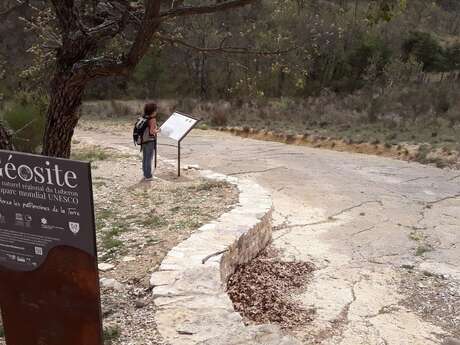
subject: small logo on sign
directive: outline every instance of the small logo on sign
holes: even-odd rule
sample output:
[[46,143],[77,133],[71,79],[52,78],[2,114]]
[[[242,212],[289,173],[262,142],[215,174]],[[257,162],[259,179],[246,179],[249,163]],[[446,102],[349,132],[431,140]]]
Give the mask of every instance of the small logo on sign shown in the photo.
[[24,226],[29,228],[31,227],[32,217],[33,216],[28,215],[24,215]]
[[46,225],[48,222],[46,218],[42,218],[41,220],[41,224]]
[[23,257],[17,256],[19,257],[16,257],[17,262],[24,263],[26,262],[26,259]]
[[69,228],[73,234],[77,234],[80,230],[80,224],[75,222],[69,222]]
[[42,256],[43,254],[43,248],[39,247],[35,247],[34,250],[35,248],[35,254],[38,255]]
[[25,226],[23,214],[17,213],[15,215],[15,225],[18,226],[24,227]]

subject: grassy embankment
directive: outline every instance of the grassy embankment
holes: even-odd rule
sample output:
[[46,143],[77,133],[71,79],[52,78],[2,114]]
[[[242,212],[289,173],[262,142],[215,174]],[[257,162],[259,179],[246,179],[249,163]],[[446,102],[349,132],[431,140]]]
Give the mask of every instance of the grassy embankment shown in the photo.
[[[377,104],[373,101],[367,102],[363,95],[339,99],[335,96],[327,96],[298,101],[288,99],[264,100],[243,103],[213,102],[160,100],[160,121],[176,109],[191,113],[203,119],[198,128],[225,130],[240,136],[336,150],[379,155],[410,161],[417,161],[423,164],[432,164],[440,168],[449,167],[460,168],[460,107],[435,104],[433,98],[423,105],[402,104],[402,99],[396,100],[389,99],[387,104]],[[141,112],[143,101],[104,101],[86,103],[83,109],[83,113],[90,116],[105,116],[114,120],[119,119],[133,118]],[[440,110],[444,111],[441,115],[437,115]],[[422,102],[416,99],[410,102]]]

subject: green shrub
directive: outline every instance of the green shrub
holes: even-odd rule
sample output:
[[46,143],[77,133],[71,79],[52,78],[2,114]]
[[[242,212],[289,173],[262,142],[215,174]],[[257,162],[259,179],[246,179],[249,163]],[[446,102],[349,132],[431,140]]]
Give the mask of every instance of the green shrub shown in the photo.
[[42,141],[45,124],[46,111],[48,103],[46,97],[31,95],[32,94],[21,93],[14,98],[10,103],[6,105],[5,109],[0,117],[4,120],[14,133],[13,138],[13,142],[15,147],[18,151],[35,153],[39,151]]
[[403,58],[406,62],[412,55],[419,62],[423,64],[423,70],[427,72],[444,72],[458,70],[460,66],[460,45],[456,44],[444,48],[441,44],[440,40],[431,33],[412,31],[403,43],[402,49],[403,53]]
[[379,35],[366,34],[357,35],[356,42],[342,54],[338,54],[334,51],[331,51],[332,57],[322,58],[320,64],[325,63],[330,63],[329,61],[333,56],[334,67],[328,78],[323,81],[330,82],[331,89],[337,92],[343,92],[348,93],[362,88],[365,84],[366,80],[374,80],[382,75],[385,70],[385,66],[391,61],[392,53],[386,42]]
[[202,123],[198,125],[197,128],[203,130],[208,130],[209,128],[209,127],[207,123]]
[[104,333],[103,331],[104,337],[104,344],[106,345],[110,345],[119,338],[121,334],[121,330],[119,326],[117,325],[113,325],[115,326],[109,326],[104,328]]
[[447,70],[448,63],[445,50],[444,50],[439,41],[433,34],[424,32],[412,31],[404,42],[402,47],[404,60],[408,60],[410,56],[414,56],[418,62],[423,63],[423,69],[427,72],[441,72]]
[[377,36],[369,36],[362,38],[362,42],[352,51],[348,58],[348,63],[351,67],[352,74],[359,77],[364,73],[371,63],[375,63],[376,72],[378,73],[382,72],[384,67],[390,60],[391,56],[391,52],[381,38]]

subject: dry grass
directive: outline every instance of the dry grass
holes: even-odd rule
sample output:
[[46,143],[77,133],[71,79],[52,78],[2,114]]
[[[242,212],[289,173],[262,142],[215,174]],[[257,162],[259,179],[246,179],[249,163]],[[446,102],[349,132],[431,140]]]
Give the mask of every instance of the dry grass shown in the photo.
[[[336,150],[381,155],[399,159],[417,161],[423,164],[431,164],[441,168],[448,166],[453,167],[460,167],[460,97],[456,97],[459,90],[440,85],[424,85],[411,88],[398,89],[394,88],[377,97],[362,91],[343,97],[329,93],[325,93],[318,97],[295,101],[289,98],[273,99],[259,99],[248,101],[236,100],[232,103],[224,101],[205,102],[194,99],[172,100],[160,100],[160,122],[176,109],[188,112],[204,120],[200,124],[202,129],[215,128],[230,130],[235,134],[265,140],[274,140],[294,144],[299,144]],[[106,101],[86,103],[83,109],[84,114],[110,117],[114,121],[126,121],[127,108],[132,110],[130,116],[133,120],[142,108],[143,101]],[[113,113],[122,113],[121,117],[112,117]]]
[[378,139],[371,142],[359,141],[355,141],[351,139],[343,139],[335,137],[329,137],[325,135],[312,134],[296,135],[250,128],[244,127],[222,127],[218,130],[228,131],[233,134],[247,138],[280,142],[297,145],[305,145],[310,147],[327,149],[344,152],[351,152],[376,155],[408,161],[417,161],[423,164],[429,164],[434,165],[440,168],[449,167],[460,169],[460,151],[455,149],[449,149],[445,147],[440,148],[427,144],[414,144],[402,142],[398,144],[381,143]]

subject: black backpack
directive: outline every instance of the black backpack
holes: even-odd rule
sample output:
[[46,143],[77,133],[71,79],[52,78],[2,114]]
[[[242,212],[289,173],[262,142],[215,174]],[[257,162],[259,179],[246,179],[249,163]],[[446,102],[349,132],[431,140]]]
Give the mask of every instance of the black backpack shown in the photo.
[[145,131],[148,126],[148,118],[144,116],[138,118],[134,125],[133,132],[133,137],[134,145],[141,145],[142,143],[142,139]]

